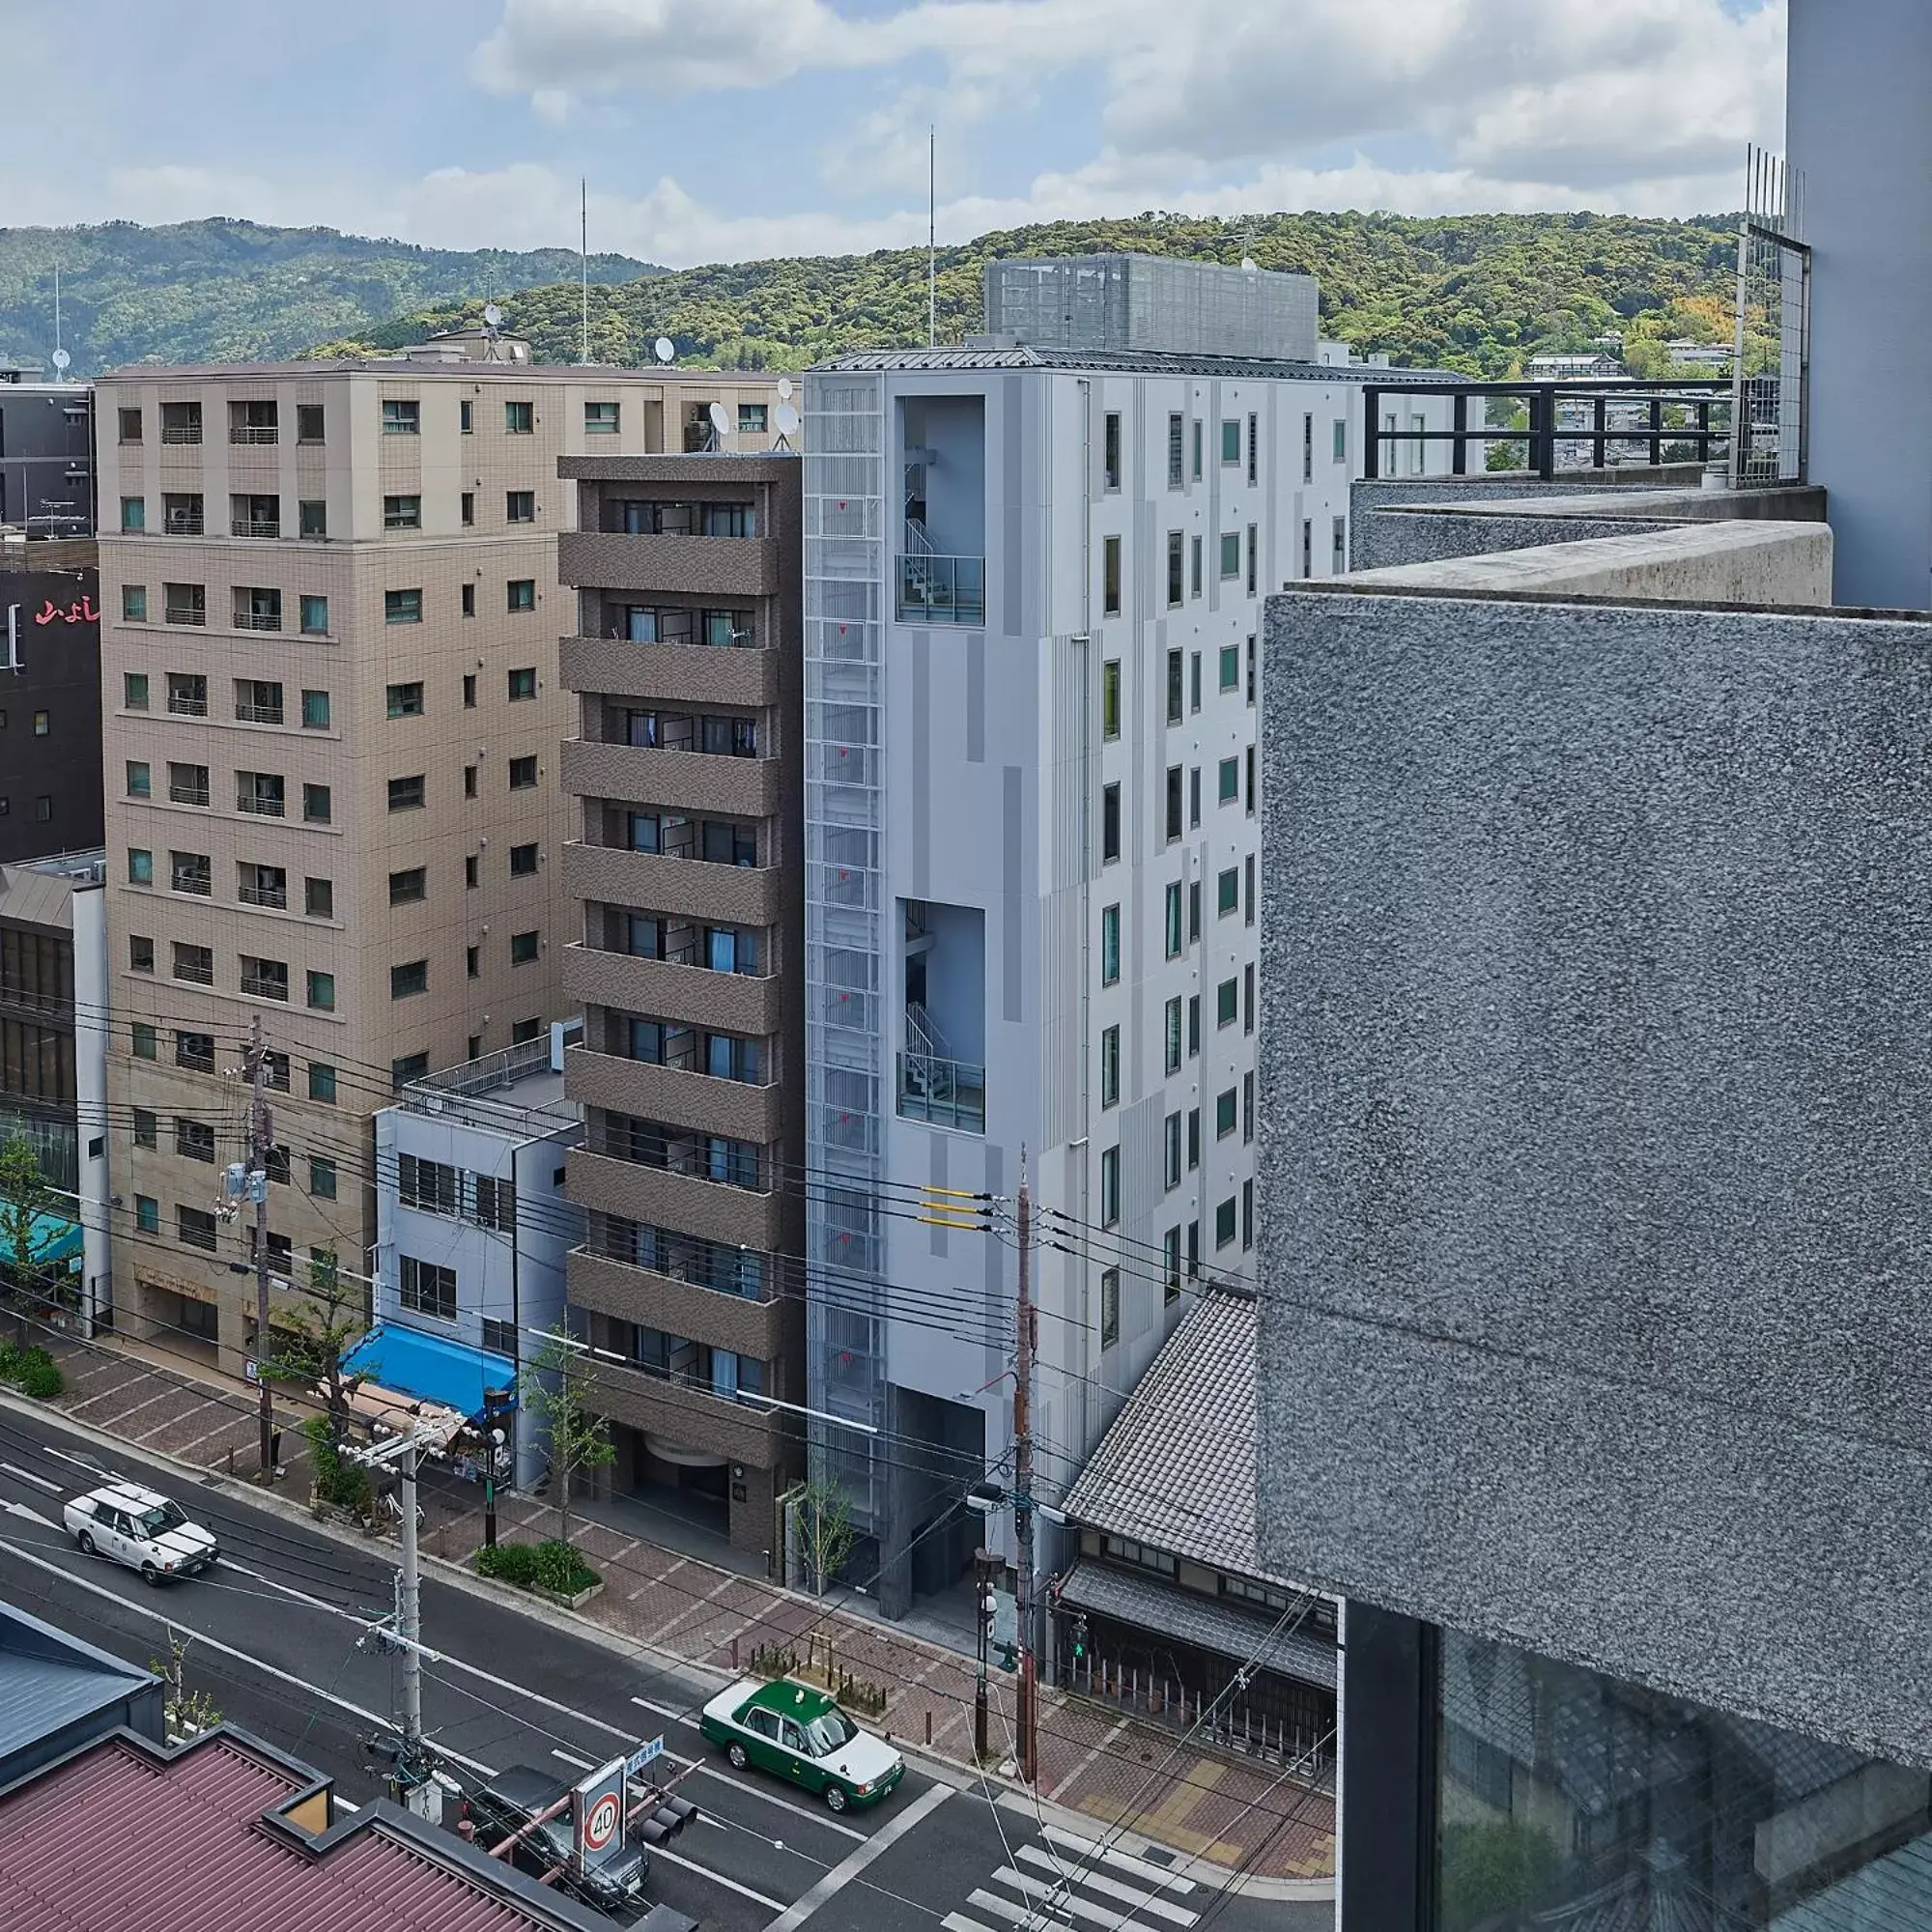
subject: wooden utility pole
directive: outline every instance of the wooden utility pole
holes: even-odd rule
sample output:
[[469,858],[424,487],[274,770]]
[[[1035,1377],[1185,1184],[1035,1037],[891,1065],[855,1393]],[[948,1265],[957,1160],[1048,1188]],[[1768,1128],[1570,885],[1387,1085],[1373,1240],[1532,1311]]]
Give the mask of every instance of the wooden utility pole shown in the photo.
[[1032,1389],[1037,1320],[1031,1293],[1032,1200],[1026,1151],[1023,1146],[1017,1206],[1018,1285],[1016,1303],[1016,1355],[1013,1419],[1015,1445],[1015,1521],[1018,1548],[1016,1604],[1019,1666],[1017,1735],[1018,1776],[1030,1786],[1037,1782],[1037,1676],[1034,1640],[1034,1553],[1033,1444],[1031,1431]]
[[259,1392],[259,1461],[264,1481],[272,1483],[274,1459],[272,1393],[269,1366],[270,1345],[268,1232],[268,1157],[272,1145],[272,1119],[265,1097],[267,1054],[260,1012],[253,1019],[247,1061],[251,1092],[248,1192],[254,1208],[253,1234],[256,1291],[255,1370]]

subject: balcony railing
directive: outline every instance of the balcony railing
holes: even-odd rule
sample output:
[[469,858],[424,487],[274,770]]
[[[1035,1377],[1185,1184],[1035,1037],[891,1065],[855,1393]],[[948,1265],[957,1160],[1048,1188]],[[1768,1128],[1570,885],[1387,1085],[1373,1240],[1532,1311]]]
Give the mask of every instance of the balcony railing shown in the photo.
[[212,896],[212,882],[206,874],[178,872],[171,876],[171,888],[175,893],[202,896]]
[[231,425],[230,440],[231,444],[275,444],[278,440],[278,425]]
[[282,618],[279,612],[244,611],[234,612],[233,628],[260,632],[279,633],[282,629]]
[[280,519],[253,519],[242,517],[236,517],[231,520],[231,536],[239,538],[280,538]]
[[210,804],[210,788],[206,785],[170,784],[169,798],[172,803],[207,808]]
[[903,1117],[977,1134],[985,1132],[985,1069],[984,1065],[901,1053],[898,1057],[898,1114]]
[[635,1142],[620,1134],[594,1131],[586,1137],[585,1150],[594,1154],[660,1172],[761,1195],[771,1192],[763,1162],[728,1156],[715,1163],[708,1151],[700,1147],[670,1147],[663,1159],[641,1150]]
[[171,693],[168,699],[167,708],[170,715],[205,717],[209,714],[206,696],[194,696]]
[[184,982],[201,984],[213,984],[213,962],[178,958],[174,964],[173,978]]
[[238,896],[241,903],[279,910],[286,910],[287,904],[286,887],[277,888],[244,885],[239,888]]
[[205,607],[186,606],[170,604],[164,607],[164,620],[170,624],[205,626],[207,619]]
[[711,964],[709,950],[700,938],[674,945],[668,945],[659,952],[635,952],[619,947],[589,943],[584,950],[618,957],[633,958],[724,974],[728,977],[761,980],[774,977],[769,970],[753,966],[718,967]]
[[985,622],[985,568],[983,556],[953,556],[931,554],[903,554],[898,558],[897,618],[902,622],[983,626]]
[[205,532],[205,519],[201,513],[171,512],[164,516],[163,525],[164,535],[182,537],[201,537]]
[[237,810],[245,814],[280,816],[285,815],[284,799],[244,792],[237,794]]
[[[238,722],[280,725],[284,724],[284,707],[278,704],[272,705],[246,703],[237,703],[236,716]],[[279,624],[272,626],[257,626],[256,628],[279,628]]]
[[203,440],[202,425],[196,423],[181,425],[163,425],[161,440],[164,444],[186,445],[199,445]]
[[286,1003],[288,997],[288,982],[285,971],[278,974],[250,973],[244,970],[241,979],[241,990],[244,996]]

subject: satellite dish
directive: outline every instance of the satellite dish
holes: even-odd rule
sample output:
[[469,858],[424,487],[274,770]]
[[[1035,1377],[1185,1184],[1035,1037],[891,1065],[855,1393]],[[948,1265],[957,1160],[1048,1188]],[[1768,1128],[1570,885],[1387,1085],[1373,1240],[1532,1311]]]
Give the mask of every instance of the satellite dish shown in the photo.
[[69,353],[63,348],[58,348],[52,352],[50,359],[56,371],[64,372],[70,365],[71,358]]
[[729,414],[722,401],[709,404],[708,414],[714,435],[721,439],[729,433],[731,426]]
[[483,311],[483,319],[487,327],[496,328],[502,321],[502,312],[499,306],[493,301],[486,304]]
[[654,353],[658,360],[662,363],[668,364],[674,360],[675,353],[674,345],[669,338],[660,335],[654,343]]
[[774,414],[779,433],[784,437],[790,437],[798,431],[801,421],[799,410],[788,402],[780,404]]
[[794,392],[794,384],[789,377],[781,376],[777,382],[776,392],[781,402],[789,402]]

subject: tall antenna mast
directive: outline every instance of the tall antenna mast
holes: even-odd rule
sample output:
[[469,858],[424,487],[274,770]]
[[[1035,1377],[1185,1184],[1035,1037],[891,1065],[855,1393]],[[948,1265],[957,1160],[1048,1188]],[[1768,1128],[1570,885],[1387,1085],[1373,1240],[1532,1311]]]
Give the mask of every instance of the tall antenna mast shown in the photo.
[[581,255],[582,276],[582,347],[581,361],[587,365],[590,359],[589,353],[588,281],[587,261],[587,178],[581,178]]
[[54,266],[54,309],[56,383],[63,380],[61,373],[65,366],[63,355],[61,293],[60,288],[60,268],[57,262]]
[[929,124],[929,221],[928,243],[928,348],[936,348],[936,124]]

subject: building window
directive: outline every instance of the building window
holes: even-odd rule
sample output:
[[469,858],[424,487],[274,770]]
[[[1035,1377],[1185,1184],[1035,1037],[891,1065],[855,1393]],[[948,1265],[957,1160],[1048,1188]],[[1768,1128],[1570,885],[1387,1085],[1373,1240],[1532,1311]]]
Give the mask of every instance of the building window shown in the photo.
[[1259,562],[1258,526],[1251,524],[1246,526],[1246,593],[1251,596],[1257,594]]
[[1221,461],[1224,466],[1238,466],[1241,460],[1241,431],[1238,419],[1232,419],[1221,422]]
[[473,435],[473,403],[468,398],[459,401],[459,421],[460,435]]
[[478,796],[478,767],[473,764],[463,767],[463,792],[466,799],[472,799]]
[[514,525],[534,523],[536,515],[534,492],[527,490],[513,490],[506,493],[505,522]]
[[531,579],[510,580],[506,585],[506,608],[509,612],[526,612],[534,610],[536,601],[535,580]]
[[1242,1097],[1242,1136],[1244,1144],[1252,1144],[1255,1137],[1255,1076],[1252,1071],[1243,1075]]
[[129,583],[122,585],[122,610],[124,622],[138,623],[147,621],[146,585]]
[[419,495],[384,495],[383,501],[384,526],[385,530],[419,530],[421,526],[421,504]]
[[589,435],[616,435],[619,431],[619,403],[615,401],[587,401],[584,405],[584,434]]
[[1120,860],[1122,828],[1121,784],[1117,781],[1102,786],[1101,858],[1104,866]]
[[286,1003],[289,996],[289,974],[286,962],[242,954],[241,961],[241,991],[247,997]]
[[1118,536],[1103,537],[1103,615],[1119,615],[1122,610],[1122,539]]
[[1194,651],[1189,655],[1189,705],[1191,713],[1197,713],[1201,710],[1203,698],[1202,652]]
[[1167,469],[1167,487],[1171,490],[1179,490],[1184,484],[1185,431],[1183,414],[1176,412],[1168,416]]
[[539,865],[539,847],[537,843],[531,842],[511,847],[509,857],[509,873],[511,877],[532,876],[537,872]]
[[1258,414],[1251,412],[1247,418],[1247,463],[1246,479],[1249,485],[1255,485],[1258,480],[1258,433],[1259,425]]
[[1249,815],[1254,815],[1258,810],[1257,748],[1251,745],[1244,750],[1244,759],[1246,809]]
[[1238,867],[1228,867],[1217,873],[1217,916],[1224,917],[1238,912],[1240,901],[1240,875]]
[[1101,914],[1101,981],[1104,986],[1119,982],[1121,968],[1120,962],[1121,943],[1121,906],[1115,904],[1104,907]]
[[1312,483],[1314,468],[1314,417],[1312,412],[1305,412],[1303,418],[1302,458],[1302,480],[1304,484]]
[[1254,1243],[1254,1180],[1243,1180],[1241,1192],[1241,1243],[1244,1250],[1252,1250]]
[[387,806],[391,812],[424,808],[425,799],[425,776],[418,774],[387,781]]
[[210,985],[213,983],[213,955],[211,948],[193,943],[175,941],[172,948],[172,975],[176,980],[188,983]]
[[[510,943],[510,961],[513,966],[537,961],[540,951],[540,933],[536,929],[513,934]],[[735,1044],[750,1044],[744,1041]]]
[[[528,1017],[511,1023],[511,1041],[513,1045],[526,1043],[539,1037],[543,1031],[543,1022],[540,1017]],[[742,1157],[737,1151],[744,1148],[744,1143],[731,1142],[726,1144],[733,1151],[728,1157],[733,1165],[732,1178],[735,1185],[737,1166]],[[717,1143],[713,1142],[712,1161],[714,1169],[720,1157],[717,1152]],[[749,1152],[754,1160],[756,1151],[753,1149]]]
[[465,582],[460,587],[460,612],[463,617],[469,618],[475,616],[475,586],[473,582]]
[[171,890],[178,893],[202,896],[212,896],[212,867],[210,855],[174,851],[171,855]]
[[307,876],[304,881],[304,910],[307,917],[329,919],[333,917],[332,881],[325,877]]
[[1178,881],[1167,884],[1164,896],[1164,920],[1165,956],[1170,959],[1178,957],[1182,950],[1182,909],[1181,887]]
[[1179,1299],[1181,1290],[1181,1228],[1175,1226],[1164,1232],[1162,1239],[1163,1259],[1163,1305],[1171,1305]]
[[1103,488],[1110,492],[1118,492],[1122,486],[1122,418],[1119,412],[1107,412],[1103,422]]
[[1120,1028],[1117,1024],[1105,1028],[1100,1036],[1099,1069],[1100,1102],[1104,1109],[1118,1103],[1120,1093]]
[[1331,575],[1339,576],[1347,573],[1347,520],[1345,516],[1336,516],[1332,519],[1331,539]]
[[1217,680],[1219,693],[1224,695],[1236,689],[1240,681],[1240,663],[1238,646],[1230,644],[1219,648],[1217,664],[1218,668]]
[[1182,837],[1182,768],[1178,765],[1167,768],[1165,794],[1165,838],[1171,842]]
[[324,1011],[334,1011],[336,1003],[334,974],[311,969],[306,974],[306,1003],[309,1009]]
[[326,595],[305,594],[300,598],[299,620],[301,634],[308,636],[325,636],[328,628],[328,603]]
[[152,767],[147,761],[128,761],[126,765],[126,789],[128,797],[145,799],[152,797]]
[[419,435],[419,402],[408,399],[384,399],[382,403],[382,432],[386,435]]
[[327,516],[326,499],[299,499],[298,520],[299,538],[306,540],[325,540],[327,535]]
[[242,771],[236,774],[236,810],[253,815],[281,817],[285,815],[285,781],[279,774]]
[[510,668],[507,673],[507,698],[512,702],[536,698],[537,693],[537,670],[533,668]]
[[1331,427],[1331,461],[1344,465],[1348,459],[1348,424],[1346,418],[1334,418]]
[[1256,1026],[1256,967],[1252,962],[1243,968],[1243,1032],[1252,1036]]
[[1257,703],[1258,680],[1258,659],[1256,635],[1251,634],[1246,638],[1245,652],[1246,677],[1245,682],[1245,701],[1250,707]]
[[391,1000],[397,1000],[427,993],[429,981],[428,960],[424,959],[391,966]]
[[1223,532],[1219,541],[1220,575],[1224,581],[1237,577],[1240,571],[1240,540],[1237,532]]
[[533,404],[528,401],[507,401],[504,406],[505,433],[511,435],[533,435]]
[[427,867],[421,866],[390,872],[388,880],[389,903],[393,906],[423,901],[426,897]]
[[[466,948],[466,972],[468,978],[473,980],[480,977],[480,946],[471,945]],[[470,1058],[477,1057],[471,1054]]]
[[217,1243],[215,1219],[212,1211],[177,1205],[177,1237],[183,1245],[213,1253],[216,1250]]
[[157,1116],[152,1110],[136,1107],[132,1111],[132,1141],[135,1146],[152,1150],[157,1148]]
[[142,411],[138,408],[121,408],[118,412],[118,439],[121,444],[140,444],[143,440],[143,423]]
[[171,762],[169,766],[169,798],[171,803],[207,808],[211,801],[209,771],[206,766],[184,764]]
[[129,971],[152,976],[155,971],[155,943],[151,936],[130,935],[128,940],[129,955]]
[[1204,538],[1198,533],[1190,538],[1189,553],[1189,584],[1191,597],[1198,598],[1202,595],[1203,578]]
[[508,767],[508,788],[512,790],[534,787],[538,781],[538,763],[536,754],[529,754],[510,759]]
[[1255,855],[1251,854],[1244,859],[1243,872],[1244,923],[1252,927],[1256,923],[1256,886],[1257,861]]
[[426,1050],[392,1059],[391,1067],[392,1091],[400,1093],[409,1084],[426,1077],[429,1069],[429,1057]]
[[1120,1216],[1120,1150],[1117,1146],[1103,1151],[1100,1157],[1100,1219],[1103,1227],[1117,1226]]
[[1240,762],[1237,757],[1230,756],[1219,760],[1217,771],[1217,803],[1224,804],[1238,801],[1240,784]]
[[422,622],[422,592],[419,587],[388,590],[384,591],[384,617],[387,624],[418,624]]
[[1199,418],[1192,421],[1192,479],[1197,482],[1201,481],[1203,476],[1204,442],[1205,425]]
[[1234,1024],[1238,1016],[1238,1003],[1239,983],[1237,978],[1230,978],[1218,982],[1216,989],[1216,1027],[1224,1027]]
[[1183,723],[1185,684],[1184,653],[1178,649],[1170,649],[1167,654],[1166,668],[1166,718],[1170,726]]
[[309,1160],[309,1176],[308,1192],[317,1199],[334,1200],[338,1197],[337,1165],[333,1158],[312,1155]]
[[175,1151],[178,1156],[212,1164],[215,1157],[215,1134],[212,1124],[179,1117],[174,1122]]
[[121,500],[121,515],[120,527],[123,532],[137,532],[145,529],[145,499],[138,497],[123,497]]
[[1163,1018],[1163,1066],[1165,1074],[1171,1075],[1179,1071],[1181,1064],[1181,998],[1178,995],[1166,1000]]
[[1120,1327],[1120,1292],[1121,1272],[1117,1267],[1102,1270],[1099,1280],[1099,1344],[1103,1350],[1118,1344]]
[[159,1212],[158,1202],[153,1197],[137,1194],[134,1198],[135,1225],[138,1233],[145,1235],[157,1235],[159,1231]]
[[298,444],[319,445],[325,443],[325,410],[321,404],[298,404],[296,409],[297,422],[297,440]]
[[1312,579],[1313,534],[1313,520],[1303,519],[1301,526],[1300,555],[1300,575],[1303,580]]
[[1167,533],[1167,604],[1169,608],[1178,608],[1182,604],[1184,595],[1183,575],[1183,533],[1178,530]]
[[301,724],[304,729],[329,729],[331,723],[330,696],[326,690],[303,690],[300,695]]
[[446,1322],[455,1322],[457,1311],[457,1278],[452,1268],[405,1255],[400,1258],[399,1271],[401,1306],[409,1312]]
[[331,821],[331,792],[328,786],[304,781],[302,789],[304,822],[313,823],[327,823]]
[[1217,1250],[1232,1245],[1236,1237],[1236,1201],[1233,1196],[1216,1205],[1214,1215],[1214,1239]]
[[1166,1115],[1163,1125],[1163,1164],[1164,1189],[1171,1191],[1179,1186],[1181,1179],[1182,1117],[1179,1111]]
[[1188,893],[1189,911],[1188,916],[1188,934],[1189,944],[1200,941],[1202,930],[1202,883],[1198,880],[1189,882]]
[[464,708],[475,708],[477,700],[477,681],[474,673],[465,673],[462,679],[462,701]]
[[466,855],[465,860],[465,889],[475,890],[480,884],[479,861],[476,855]]
[[424,711],[424,684],[418,680],[386,686],[386,716],[391,719],[420,716]]
[[1216,1140],[1225,1138],[1235,1133],[1237,1123],[1237,1091],[1232,1088],[1219,1093],[1216,1096],[1214,1114]]
[[311,1062],[308,1066],[307,1093],[310,1100],[325,1104],[335,1104],[337,1097],[337,1069],[332,1064]]
[[1106,741],[1119,740],[1122,728],[1122,666],[1120,660],[1105,660],[1102,667],[1101,708],[1102,738]]
[[1197,1106],[1189,1109],[1187,1113],[1187,1148],[1186,1164],[1190,1172],[1199,1169],[1201,1158],[1201,1109]]
[[157,1028],[154,1023],[136,1021],[130,1024],[130,1056],[136,1060],[157,1061]]

